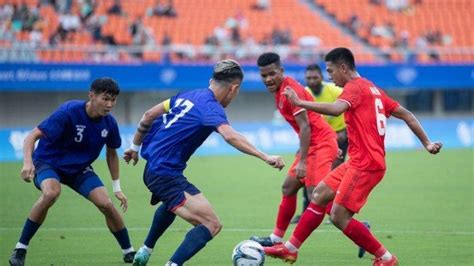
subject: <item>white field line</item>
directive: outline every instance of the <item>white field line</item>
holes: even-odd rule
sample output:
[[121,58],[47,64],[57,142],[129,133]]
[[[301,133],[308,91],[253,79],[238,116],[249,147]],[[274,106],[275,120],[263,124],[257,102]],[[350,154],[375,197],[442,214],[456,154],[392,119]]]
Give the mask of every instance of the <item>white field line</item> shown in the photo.
[[[414,234],[418,235],[422,234],[439,235],[474,235],[474,232],[464,231],[441,231],[407,230],[371,230],[375,233],[386,234],[398,234],[407,235]],[[45,227],[40,229],[40,231],[92,231],[90,232],[99,231],[109,232],[105,225],[104,227]],[[260,228],[227,228],[223,227],[222,231],[227,232],[264,232],[269,233],[274,230],[270,228],[266,229]],[[23,229],[20,227],[0,227],[0,231],[20,231]],[[150,228],[140,227],[127,227],[128,231],[148,231]],[[314,232],[319,233],[341,233],[337,230],[329,230],[319,229]],[[171,228],[167,231],[184,232],[191,228]]]

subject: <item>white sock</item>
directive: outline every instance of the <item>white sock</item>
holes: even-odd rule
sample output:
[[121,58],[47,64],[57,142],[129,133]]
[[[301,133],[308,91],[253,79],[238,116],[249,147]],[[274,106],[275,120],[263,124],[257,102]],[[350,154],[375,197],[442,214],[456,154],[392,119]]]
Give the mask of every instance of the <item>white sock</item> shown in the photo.
[[382,260],[387,261],[391,260],[392,258],[392,254],[390,252],[386,251],[381,257]]
[[179,265],[171,261],[169,261],[164,265],[167,266],[177,266]]
[[291,252],[294,253],[298,251],[298,248],[294,246],[291,242],[287,241],[286,242],[285,244],[284,244],[287,249]]
[[271,241],[274,243],[279,243],[283,242],[283,239],[281,237],[277,236],[276,235],[272,233],[270,236]]
[[149,246],[143,245],[143,249],[146,250],[150,255],[152,253],[153,249],[148,247]]
[[19,242],[18,242],[15,247],[15,249],[25,249],[25,251],[28,247],[28,245],[25,245]]
[[122,249],[123,254],[127,254],[134,251],[134,249],[135,248],[131,247],[127,249]]

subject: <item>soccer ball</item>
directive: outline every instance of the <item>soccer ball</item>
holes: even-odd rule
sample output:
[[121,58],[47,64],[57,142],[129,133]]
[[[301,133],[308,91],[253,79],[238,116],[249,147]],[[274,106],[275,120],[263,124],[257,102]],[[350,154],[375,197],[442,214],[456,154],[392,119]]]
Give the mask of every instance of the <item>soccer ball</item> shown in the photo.
[[244,240],[236,245],[234,249],[232,254],[232,258],[234,266],[260,266],[264,265],[265,258],[263,248],[258,242],[250,240]]

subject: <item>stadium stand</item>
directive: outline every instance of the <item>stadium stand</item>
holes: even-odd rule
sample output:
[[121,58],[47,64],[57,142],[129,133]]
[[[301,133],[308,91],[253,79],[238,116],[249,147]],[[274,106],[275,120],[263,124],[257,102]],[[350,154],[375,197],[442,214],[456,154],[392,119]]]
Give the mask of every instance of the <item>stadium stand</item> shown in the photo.
[[[325,0],[315,0],[316,4],[322,7],[342,24],[347,26],[371,45],[382,49],[397,48],[401,50],[413,49],[429,51],[426,53],[421,53],[418,60],[423,62],[432,61],[463,62],[461,61],[472,62],[474,58],[474,53],[456,53],[450,52],[439,54],[439,50],[474,47],[474,37],[472,31],[467,30],[472,24],[472,12],[474,8],[473,2],[469,0],[451,0],[441,1],[437,0],[395,1],[365,0],[343,0],[339,1]],[[402,60],[401,53],[391,53],[391,59],[397,61]]]
[[[458,51],[467,47],[472,49],[474,45],[472,32],[465,30],[470,24],[473,5],[470,0],[446,1],[407,1],[407,6],[390,6],[388,1],[372,0],[315,0],[316,5],[335,18],[342,25],[346,26],[367,43],[360,42],[341,27],[333,24],[310,8],[308,4],[298,0],[274,0],[267,9],[255,8],[256,0],[227,0],[223,1],[203,0],[76,0],[51,1],[45,0],[0,0],[0,48],[9,48],[8,54],[4,49],[0,49],[0,61],[85,62],[104,62],[164,61],[181,62],[214,60],[230,55],[242,61],[253,60],[262,50],[275,49],[289,60],[310,61],[319,59],[327,49],[336,46],[346,46],[358,51],[365,51],[357,56],[360,62],[375,62],[385,59],[376,52],[380,51],[393,61],[409,60],[410,51],[425,51],[415,59],[422,62],[441,60],[451,62],[474,61],[474,52],[463,53]],[[25,47],[35,48],[34,53],[24,53]],[[453,52],[452,48],[460,48]]]

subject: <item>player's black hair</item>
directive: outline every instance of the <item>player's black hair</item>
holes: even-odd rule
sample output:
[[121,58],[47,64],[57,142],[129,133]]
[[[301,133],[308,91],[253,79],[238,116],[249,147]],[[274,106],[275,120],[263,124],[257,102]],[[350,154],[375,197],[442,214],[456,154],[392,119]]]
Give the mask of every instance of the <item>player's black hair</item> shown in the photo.
[[105,92],[105,93],[110,95],[115,96],[119,95],[120,91],[120,90],[119,86],[117,82],[111,78],[107,77],[102,77],[104,78],[99,78],[93,81],[90,88],[90,91],[96,94],[100,94]]
[[278,66],[282,65],[281,64],[280,57],[277,53],[271,52],[267,52],[260,55],[257,60],[257,64],[259,67],[263,67],[274,63]]
[[344,63],[352,70],[356,69],[355,68],[355,61],[353,53],[348,49],[343,47],[339,47],[332,50],[328,53],[326,54],[325,59],[326,62],[330,62],[336,64]]
[[306,71],[318,71],[322,76],[322,71],[320,67],[318,66],[320,65],[315,64],[311,64],[306,67]]
[[239,81],[243,80],[244,75],[242,69],[240,65],[237,61],[229,59],[224,60],[220,61],[214,66],[213,76],[212,74],[212,79],[218,82],[231,82],[235,80],[239,80]]

